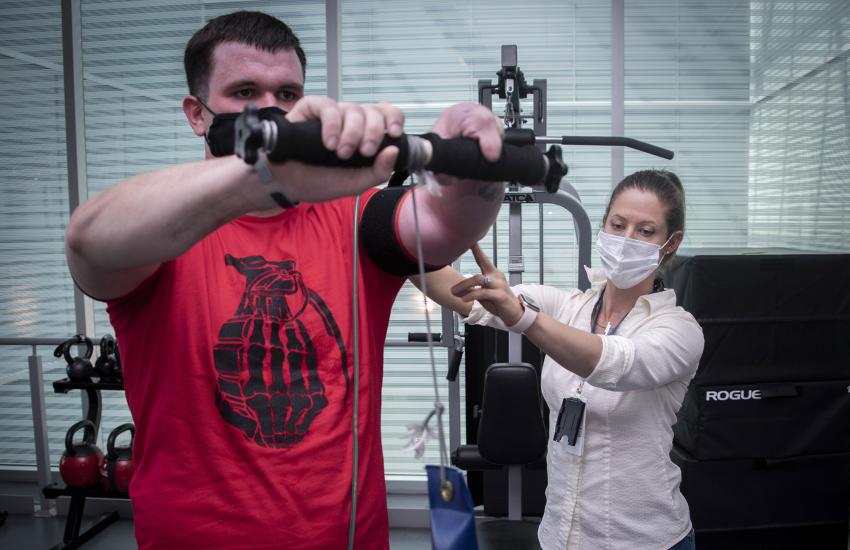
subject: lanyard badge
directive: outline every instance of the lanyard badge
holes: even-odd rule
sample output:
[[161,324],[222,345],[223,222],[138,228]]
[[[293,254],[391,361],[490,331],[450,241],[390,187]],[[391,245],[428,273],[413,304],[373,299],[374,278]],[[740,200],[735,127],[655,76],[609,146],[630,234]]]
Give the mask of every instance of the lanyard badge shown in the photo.
[[583,452],[585,420],[585,414],[586,401],[580,396],[576,396],[563,399],[556,423],[556,428],[553,440],[560,443],[564,438],[564,447],[566,451],[577,456],[581,456]]

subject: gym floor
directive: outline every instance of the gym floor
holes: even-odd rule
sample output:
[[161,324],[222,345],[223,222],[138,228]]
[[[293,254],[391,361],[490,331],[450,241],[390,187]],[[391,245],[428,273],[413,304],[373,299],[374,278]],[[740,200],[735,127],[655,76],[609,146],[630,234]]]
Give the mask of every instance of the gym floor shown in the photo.
[[[798,528],[771,529],[748,532],[702,533],[697,535],[697,547],[701,550],[838,550],[849,549],[847,524]],[[0,528],[0,549],[26,550],[35,549],[44,550],[51,548],[62,540],[65,522],[65,516],[41,518],[26,514],[11,514]],[[536,533],[539,521],[527,518],[521,522],[511,522],[501,519],[477,518],[477,529],[479,550],[524,550],[538,548]],[[137,546],[135,542],[132,519],[120,519],[83,545],[86,550],[135,550]],[[390,550],[417,550],[430,548],[430,533],[429,529],[404,528],[390,528]],[[84,517],[82,532],[100,517]]]
[[[48,549],[62,541],[64,529],[65,517],[39,518],[29,515],[11,514],[0,528],[0,548],[13,550]],[[536,541],[537,522],[530,520],[519,522],[508,522],[504,520],[482,519],[478,525],[479,550],[497,550],[537,548]],[[134,536],[132,519],[120,519],[83,545],[84,550],[133,550],[137,548]],[[430,548],[430,531],[426,529],[392,528],[390,532],[390,546],[392,550],[417,550]],[[81,530],[82,531],[99,518],[85,517]]]

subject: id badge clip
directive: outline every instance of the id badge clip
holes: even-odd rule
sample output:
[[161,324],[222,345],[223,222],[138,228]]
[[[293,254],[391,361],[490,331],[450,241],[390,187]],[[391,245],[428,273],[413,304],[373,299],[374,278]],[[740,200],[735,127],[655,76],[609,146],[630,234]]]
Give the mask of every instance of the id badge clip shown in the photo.
[[585,412],[586,402],[580,395],[576,396],[563,399],[556,423],[556,429],[553,439],[557,442],[561,442],[567,452],[580,457],[583,453],[585,424]]

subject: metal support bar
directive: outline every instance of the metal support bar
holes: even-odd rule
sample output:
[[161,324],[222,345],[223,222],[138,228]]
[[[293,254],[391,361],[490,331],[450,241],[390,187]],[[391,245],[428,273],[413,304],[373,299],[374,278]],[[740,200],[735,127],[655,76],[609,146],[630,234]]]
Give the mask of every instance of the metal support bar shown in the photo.
[[[512,208],[521,206],[521,204],[536,203],[555,204],[567,210],[572,215],[575,229],[578,252],[578,268],[577,273],[578,289],[585,290],[590,288],[590,283],[583,266],[591,266],[592,229],[588,214],[581,203],[579,195],[572,185],[565,181],[561,181],[561,190],[555,193],[551,193],[535,190],[508,191],[505,195],[505,202],[509,202]],[[521,275],[515,284],[512,273],[510,281],[511,285],[521,283]],[[515,228],[511,226],[511,232]]]
[[[512,287],[522,283],[522,275],[524,268],[524,264],[522,252],[522,204],[511,202],[509,208],[509,283]],[[508,339],[508,362],[520,362],[522,358],[522,335],[517,333],[511,332]]]
[[87,198],[85,158],[84,106],[82,77],[80,0],[61,0],[62,14],[63,68],[65,106],[66,138],[69,200],[71,212]]
[[[533,130],[535,135],[546,136],[547,132],[547,118],[548,92],[546,79],[534,79],[533,86],[537,91],[533,97],[533,109],[535,113],[540,113],[540,117],[534,116]],[[540,202],[538,209],[539,218],[538,223],[539,238],[538,240],[539,274],[538,281],[540,285],[544,284],[544,213],[543,204]],[[545,144],[541,143],[537,145],[541,151],[545,151]]]
[[[611,136],[623,136],[625,132],[624,125],[624,91],[625,69],[624,58],[625,54],[624,35],[624,0],[612,0],[611,10]],[[611,147],[611,169],[612,187],[624,178],[624,150],[622,146]]]
[[341,35],[340,30],[341,12],[340,0],[326,0],[325,4],[326,14],[326,61],[327,83],[327,95],[337,101],[341,101],[343,92],[342,87],[342,77],[341,73],[342,61]]
[[51,346],[57,346],[67,340],[67,338],[10,338],[4,337],[0,339],[0,346],[40,346],[44,345]]
[[543,286],[544,282],[544,237],[544,208],[542,203],[538,203],[538,233],[539,237],[538,254],[538,283]]
[[[385,347],[422,347],[427,348],[428,346],[427,342],[412,342],[405,340],[389,339],[384,342]],[[439,347],[447,347],[440,341],[436,341],[432,343]]]
[[[42,362],[41,358],[37,353],[34,345],[32,355],[28,357],[29,375],[34,436],[37,470],[37,480],[39,489],[43,489],[51,483],[50,455],[49,450]],[[34,515],[38,517],[50,517],[56,515],[56,504],[54,500],[46,499],[40,490],[35,500],[35,506]]]
[[80,547],[85,543],[101,532],[120,518],[117,512],[112,512],[103,516],[98,522],[82,533],[80,531],[85,504],[86,497],[76,495],[71,497],[71,503],[69,508],[63,540],[64,544],[60,545],[54,546],[52,550],[72,550]]
[[[70,214],[88,197],[84,113],[84,93],[83,80],[80,9],[80,0],[61,0],[62,16],[63,66],[66,138],[69,204]],[[77,332],[81,334],[94,334],[94,310],[93,301],[74,285],[74,295]]]
[[86,405],[85,412],[85,418],[93,423],[95,427],[96,433],[100,433],[102,410],[102,398],[100,390],[89,387],[84,389],[82,392],[85,397],[84,401]]
[[[449,436],[449,444],[448,448],[450,454],[460,446],[460,405],[459,376],[454,380],[448,382]],[[450,362],[455,346],[455,336],[458,332],[457,319],[454,313],[450,310],[446,308],[441,308],[442,312],[442,345],[446,346],[448,359]],[[460,261],[456,260],[452,265],[456,270],[460,270]]]
[[508,467],[508,519],[514,521],[522,519],[522,465],[512,465]]
[[[534,116],[533,121],[533,130],[535,135],[541,136],[545,136],[547,132],[547,79],[535,79],[532,86],[538,89],[533,96],[533,113],[541,113],[541,117]],[[545,146],[540,145],[540,150],[545,151]]]

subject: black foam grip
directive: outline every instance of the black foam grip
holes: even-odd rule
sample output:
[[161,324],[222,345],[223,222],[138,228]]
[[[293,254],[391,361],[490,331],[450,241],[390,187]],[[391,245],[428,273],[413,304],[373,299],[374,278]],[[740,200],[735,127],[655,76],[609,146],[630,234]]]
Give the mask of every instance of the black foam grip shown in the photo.
[[536,137],[533,130],[520,128],[509,128],[505,130],[503,139],[505,143],[518,146],[534,145],[536,142]]
[[[361,167],[370,166],[374,163],[375,155],[367,157],[357,153],[346,159],[340,159],[335,152],[325,148],[321,136],[321,121],[313,120],[293,123],[287,120],[282,116],[276,116],[271,119],[278,124],[278,137],[274,148],[268,155],[269,160],[273,162],[283,162],[287,160],[297,160],[308,164],[332,167]],[[378,151],[392,145],[399,147],[399,155],[396,162],[397,169],[407,167],[409,150],[406,137],[396,138],[385,136],[379,146]]]
[[[533,146],[518,147],[510,144],[503,144],[501,156],[496,162],[487,161],[481,152],[477,141],[469,138],[442,139],[435,134],[425,134],[424,138],[431,142],[433,151],[430,160],[425,168],[434,172],[452,175],[459,177],[488,181],[512,181],[527,185],[541,184],[546,175],[546,162],[541,152]],[[365,167],[373,164],[375,155],[367,157],[356,153],[346,160],[339,158],[336,153],[325,148],[321,138],[321,121],[315,120],[294,123],[286,120],[284,116],[273,113],[269,118],[277,124],[278,134],[274,148],[267,154],[271,162],[283,162],[287,160],[296,160],[310,164],[332,167]],[[377,150],[393,145],[399,147],[399,154],[395,164],[395,170],[404,170],[409,168],[410,153],[407,138],[404,134],[401,138],[384,137]]]
[[455,381],[459,372],[463,352],[457,349],[453,349],[450,356],[446,379],[449,381]]
[[425,168],[436,173],[450,174],[455,176],[486,181],[511,181],[530,186],[540,183],[546,175],[546,165],[540,150],[533,146],[519,147],[508,144],[503,144],[501,157],[493,163],[485,159],[479,148],[477,141],[466,138],[460,138],[444,140],[435,134],[427,134],[423,136],[431,142],[433,149],[432,158]]
[[[414,342],[423,343],[428,341],[428,333],[412,332],[408,334],[408,342]],[[442,333],[432,333],[431,338],[432,342],[439,342],[442,337]]]

